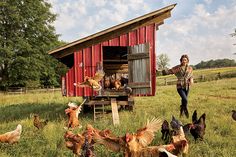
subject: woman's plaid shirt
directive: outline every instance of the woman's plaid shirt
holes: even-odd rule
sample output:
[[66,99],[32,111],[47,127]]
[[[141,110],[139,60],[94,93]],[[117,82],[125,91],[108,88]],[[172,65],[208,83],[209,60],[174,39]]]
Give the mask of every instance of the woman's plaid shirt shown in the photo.
[[193,71],[192,67],[188,65],[186,66],[184,66],[178,65],[168,70],[169,75],[170,74],[174,74],[177,78],[178,79],[177,82],[177,88],[189,88],[190,80],[191,79],[193,79]]

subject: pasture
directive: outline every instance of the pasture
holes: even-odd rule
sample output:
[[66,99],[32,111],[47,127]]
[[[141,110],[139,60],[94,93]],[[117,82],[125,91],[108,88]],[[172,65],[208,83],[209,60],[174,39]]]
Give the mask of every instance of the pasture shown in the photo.
[[[14,129],[18,124],[22,124],[23,130],[21,138],[19,143],[12,145],[0,143],[0,157],[52,157],[73,157],[72,151],[66,148],[64,144],[64,127],[67,121],[67,117],[64,112],[69,101],[82,102],[81,98],[72,98],[62,97],[60,92],[54,92],[52,93],[40,93],[13,95],[0,94],[0,134]],[[199,115],[206,112],[206,132],[204,141],[197,141],[196,144],[191,136],[190,138],[190,146],[189,157],[232,157],[236,155],[236,122],[231,119],[231,110],[236,108],[236,78],[232,78],[206,82],[196,83],[190,88],[189,103],[189,107],[190,115],[196,108]],[[73,130],[74,133],[83,131],[87,123],[91,124],[95,127],[101,129],[109,128],[117,135],[123,135],[127,132],[135,132],[138,128],[142,127],[145,122],[153,117],[160,117],[169,121],[171,120],[171,115],[175,115],[179,119],[179,111],[180,99],[176,91],[175,84],[168,86],[157,86],[156,96],[152,97],[135,97],[135,107],[133,112],[125,111],[119,112],[120,120],[121,124],[115,128],[112,124],[112,116],[109,114],[95,122],[93,122],[92,114],[80,114],[79,117],[82,122],[83,128]],[[48,119],[50,123],[42,130],[37,130],[33,125],[33,113],[39,114],[42,119]],[[106,156],[121,156],[121,154],[116,154],[109,151],[102,146],[95,146],[95,152],[97,156],[105,157]],[[156,135],[155,139],[151,145],[162,144],[160,130]],[[185,124],[191,121],[191,118],[187,119],[183,116],[180,120]]]

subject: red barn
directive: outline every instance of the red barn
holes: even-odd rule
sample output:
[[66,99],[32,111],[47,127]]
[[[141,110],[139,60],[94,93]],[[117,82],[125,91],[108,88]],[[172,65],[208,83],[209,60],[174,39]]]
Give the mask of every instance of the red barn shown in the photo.
[[161,24],[163,24],[165,19],[171,17],[171,11],[175,6],[177,4],[174,4],[152,12],[142,16],[120,24],[86,37],[67,44],[49,52],[49,54],[53,56],[69,67],[70,69],[62,79],[62,87],[64,95],[69,96],[81,96],[85,97],[115,95],[121,96],[123,94],[114,94],[111,89],[107,90],[105,89],[103,79],[100,83],[103,87],[101,92],[92,91],[92,89],[88,87],[77,87],[72,84],[78,82],[83,82],[85,76],[93,76],[99,68],[104,70],[106,77],[113,77],[113,79],[118,79],[122,76],[128,77],[128,87],[132,88],[132,96],[154,96],[156,89],[156,54],[155,49],[156,31]]

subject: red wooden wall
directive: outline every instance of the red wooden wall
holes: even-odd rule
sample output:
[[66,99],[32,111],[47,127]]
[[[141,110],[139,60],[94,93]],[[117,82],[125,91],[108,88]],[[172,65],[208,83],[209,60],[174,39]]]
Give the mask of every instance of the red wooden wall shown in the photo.
[[156,28],[155,24],[152,24],[147,26],[141,27],[131,32],[124,34],[120,35],[120,36],[103,42],[95,45],[93,45],[84,49],[80,50],[74,52],[74,65],[67,73],[65,77],[66,87],[67,93],[66,91],[67,96],[90,96],[92,95],[92,91],[89,87],[83,88],[76,87],[72,84],[75,82],[83,82],[84,75],[85,76],[92,76],[95,74],[96,70],[96,66],[97,62],[102,62],[103,58],[101,57],[103,56],[102,51],[102,46],[131,46],[139,44],[148,43],[150,44],[150,56],[152,88],[152,93],[147,94],[150,95],[155,95],[156,87],[156,67],[155,44],[155,40],[156,36],[155,34]]

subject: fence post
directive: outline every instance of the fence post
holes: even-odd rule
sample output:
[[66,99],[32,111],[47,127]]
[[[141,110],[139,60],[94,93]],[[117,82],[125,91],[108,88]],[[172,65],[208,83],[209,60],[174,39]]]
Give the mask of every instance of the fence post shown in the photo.
[[167,84],[167,78],[165,78],[165,87]]

